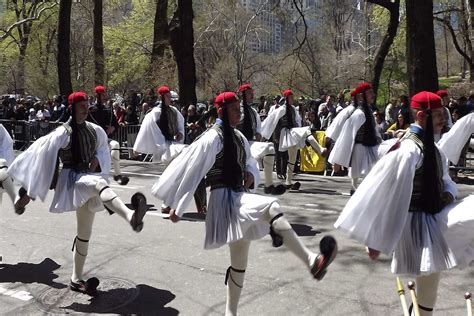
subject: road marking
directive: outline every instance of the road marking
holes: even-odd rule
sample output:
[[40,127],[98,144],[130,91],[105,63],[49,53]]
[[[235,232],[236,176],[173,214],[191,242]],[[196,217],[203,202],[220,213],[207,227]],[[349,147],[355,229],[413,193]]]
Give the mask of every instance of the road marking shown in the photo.
[[169,214],[165,214],[160,212],[154,211],[152,212],[147,212],[146,215],[148,215],[160,217],[167,219],[169,218]]
[[30,293],[26,291],[22,291],[12,290],[6,288],[0,287],[0,294],[6,296],[7,296],[18,299],[24,301],[28,301],[32,299],[33,299],[33,297]]
[[126,186],[120,185],[110,184],[109,187],[111,187],[115,189],[131,189],[136,190],[140,188],[144,188],[146,186],[137,186],[139,187],[135,186],[125,185]]
[[135,172],[120,172],[123,174],[135,175],[139,176],[152,177],[158,177],[158,179],[160,175],[156,174],[143,173]]
[[317,213],[328,214],[339,214],[340,212],[332,210],[323,210],[325,209],[311,208],[318,205],[312,204],[306,204],[302,206],[304,207],[292,206],[286,205],[282,206],[282,209],[289,209],[300,210],[303,208],[309,211]]

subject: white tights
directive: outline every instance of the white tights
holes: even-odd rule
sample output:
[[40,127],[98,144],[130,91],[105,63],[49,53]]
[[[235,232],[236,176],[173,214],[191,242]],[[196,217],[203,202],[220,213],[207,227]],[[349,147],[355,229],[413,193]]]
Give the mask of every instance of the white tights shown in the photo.
[[311,135],[307,137],[307,141],[310,143],[311,147],[315,150],[317,154],[321,156],[323,152],[324,148],[317,142],[313,135]]
[[[440,281],[440,273],[432,273],[434,274],[420,276],[416,278],[417,299],[420,306],[420,312],[420,316],[429,316],[433,315],[433,311],[427,311],[422,308],[421,307],[424,307],[428,309],[433,309],[435,305],[437,297],[438,286]],[[414,313],[412,310],[412,316]]]
[[[226,315],[236,315],[238,305],[244,281],[245,271],[247,266],[250,241],[240,240],[229,244],[231,261],[231,266],[227,283]],[[305,263],[305,265],[309,268],[313,265],[318,255],[310,251],[302,242],[284,216],[281,216],[272,222],[272,228],[282,237],[284,245],[294,254]],[[269,222],[282,212],[279,203],[273,202],[264,214],[264,218]]]
[[[73,272],[71,278],[72,282],[76,282],[83,279],[83,269],[88,252],[89,242],[91,236],[93,223],[95,215],[88,207],[88,202],[87,202],[76,210],[77,225],[77,233],[74,246],[73,263]],[[128,208],[118,196],[107,186],[107,182],[105,180],[101,180],[96,184],[96,189],[103,204],[123,218],[129,223],[133,215],[134,211]]]
[[77,236],[75,240],[74,250],[73,257],[73,270],[71,278],[72,282],[76,282],[83,279],[83,270],[86,259],[88,252],[89,241],[91,236],[93,223],[95,215],[95,213],[90,211],[86,203],[82,206],[76,210],[77,226]]
[[291,185],[293,176],[294,168],[296,161],[297,152],[297,148],[295,146],[293,147],[288,148],[288,157],[287,172],[286,185]]
[[120,145],[117,141],[113,140],[110,140],[109,143],[109,147],[111,151],[111,155],[113,166],[114,171],[114,175],[117,176],[121,174],[120,161]]
[[262,158],[263,162],[263,166],[265,186],[266,187],[273,185],[273,168],[275,159],[274,155],[266,155]]
[[6,161],[2,159],[0,159],[0,183],[4,190],[6,191],[10,198],[13,203],[14,203],[16,196],[15,188],[13,182],[12,178],[9,176],[7,171],[8,169],[6,165]]
[[351,178],[351,182],[352,188],[354,191],[357,189],[359,182],[359,178]]

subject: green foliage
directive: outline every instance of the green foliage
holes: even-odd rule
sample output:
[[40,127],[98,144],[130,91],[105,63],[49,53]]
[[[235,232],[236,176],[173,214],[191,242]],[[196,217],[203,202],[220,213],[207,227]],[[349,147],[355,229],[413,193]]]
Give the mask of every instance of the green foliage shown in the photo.
[[176,81],[176,76],[174,70],[174,65],[170,65],[170,56],[165,57],[159,64],[154,66],[160,68],[156,71],[161,77],[157,78],[150,77],[150,60],[152,48],[154,15],[156,6],[155,1],[149,0],[133,0],[131,3],[131,9],[128,14],[116,23],[104,27],[104,42],[108,85],[118,91],[124,91],[128,89],[142,89],[146,86],[151,87],[164,83],[171,85]]
[[104,42],[108,83],[111,86],[124,89],[127,85],[136,84],[143,78],[146,68],[149,64],[149,56],[151,52],[152,44],[151,46],[153,27],[153,14],[149,14],[151,1],[146,1],[134,0],[132,3],[133,7],[128,16],[126,16],[117,24],[104,27]]
[[439,80],[439,85],[440,89],[444,89],[449,90],[451,86],[463,82],[463,80],[461,77],[457,76],[452,76],[448,78],[444,77],[440,77]]
[[[406,17],[403,15],[404,1],[401,1],[400,6],[400,20],[397,32],[397,36],[395,37],[385,61],[380,80],[377,96],[377,102],[379,107],[382,108],[391,100],[403,94],[407,94],[408,89],[407,85],[406,62]],[[390,16],[389,12],[380,6],[374,6],[371,15],[371,21],[379,30],[379,32],[384,33],[388,26]]]

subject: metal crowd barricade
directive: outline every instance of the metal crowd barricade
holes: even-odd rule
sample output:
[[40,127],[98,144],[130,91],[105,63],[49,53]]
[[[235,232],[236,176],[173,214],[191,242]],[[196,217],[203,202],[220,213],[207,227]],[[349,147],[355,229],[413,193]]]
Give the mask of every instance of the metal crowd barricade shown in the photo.
[[14,141],[14,149],[19,150],[24,150],[30,146],[36,139],[49,133],[63,123],[46,122],[42,121],[30,121],[0,120],[0,123],[3,125]]
[[120,145],[121,153],[129,158],[133,157],[132,150],[133,152],[133,147],[135,142],[141,125],[126,125],[124,126],[120,126],[116,129],[111,138],[117,141]]
[[461,155],[457,164],[455,165],[451,165],[450,168],[451,170],[458,171],[466,175],[470,175],[474,174],[474,134],[472,134],[470,139],[466,144],[461,153]]
[[[63,123],[36,121],[27,122],[29,121],[20,121],[0,119],[0,124],[2,124],[10,135],[14,141],[14,149],[19,150],[25,150],[36,140],[41,137],[48,134]],[[112,139],[118,141],[122,152],[126,153],[130,158],[132,155],[132,150],[139,130],[141,125],[127,125],[118,127],[116,131],[112,134]]]

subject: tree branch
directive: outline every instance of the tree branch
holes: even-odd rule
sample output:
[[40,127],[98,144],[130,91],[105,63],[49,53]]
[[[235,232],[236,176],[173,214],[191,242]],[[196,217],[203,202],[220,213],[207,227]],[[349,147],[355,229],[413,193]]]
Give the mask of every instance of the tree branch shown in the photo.
[[454,45],[459,54],[467,61],[471,64],[472,64],[472,60],[466,52],[461,48],[457,39],[455,31],[448,19],[444,19],[434,16],[434,20],[440,22],[444,23],[444,24],[448,29],[451,35],[453,42]]
[[6,29],[0,30],[4,33],[0,36],[0,42],[10,36],[13,29],[31,21],[37,20],[41,17],[42,13],[53,8],[59,4],[59,2],[55,2],[49,6],[43,7],[39,10],[32,16],[18,21],[11,25]]
[[459,12],[463,13],[461,12],[463,11],[458,8],[450,8],[448,9],[434,12],[433,15],[437,15],[446,13],[455,12]]

